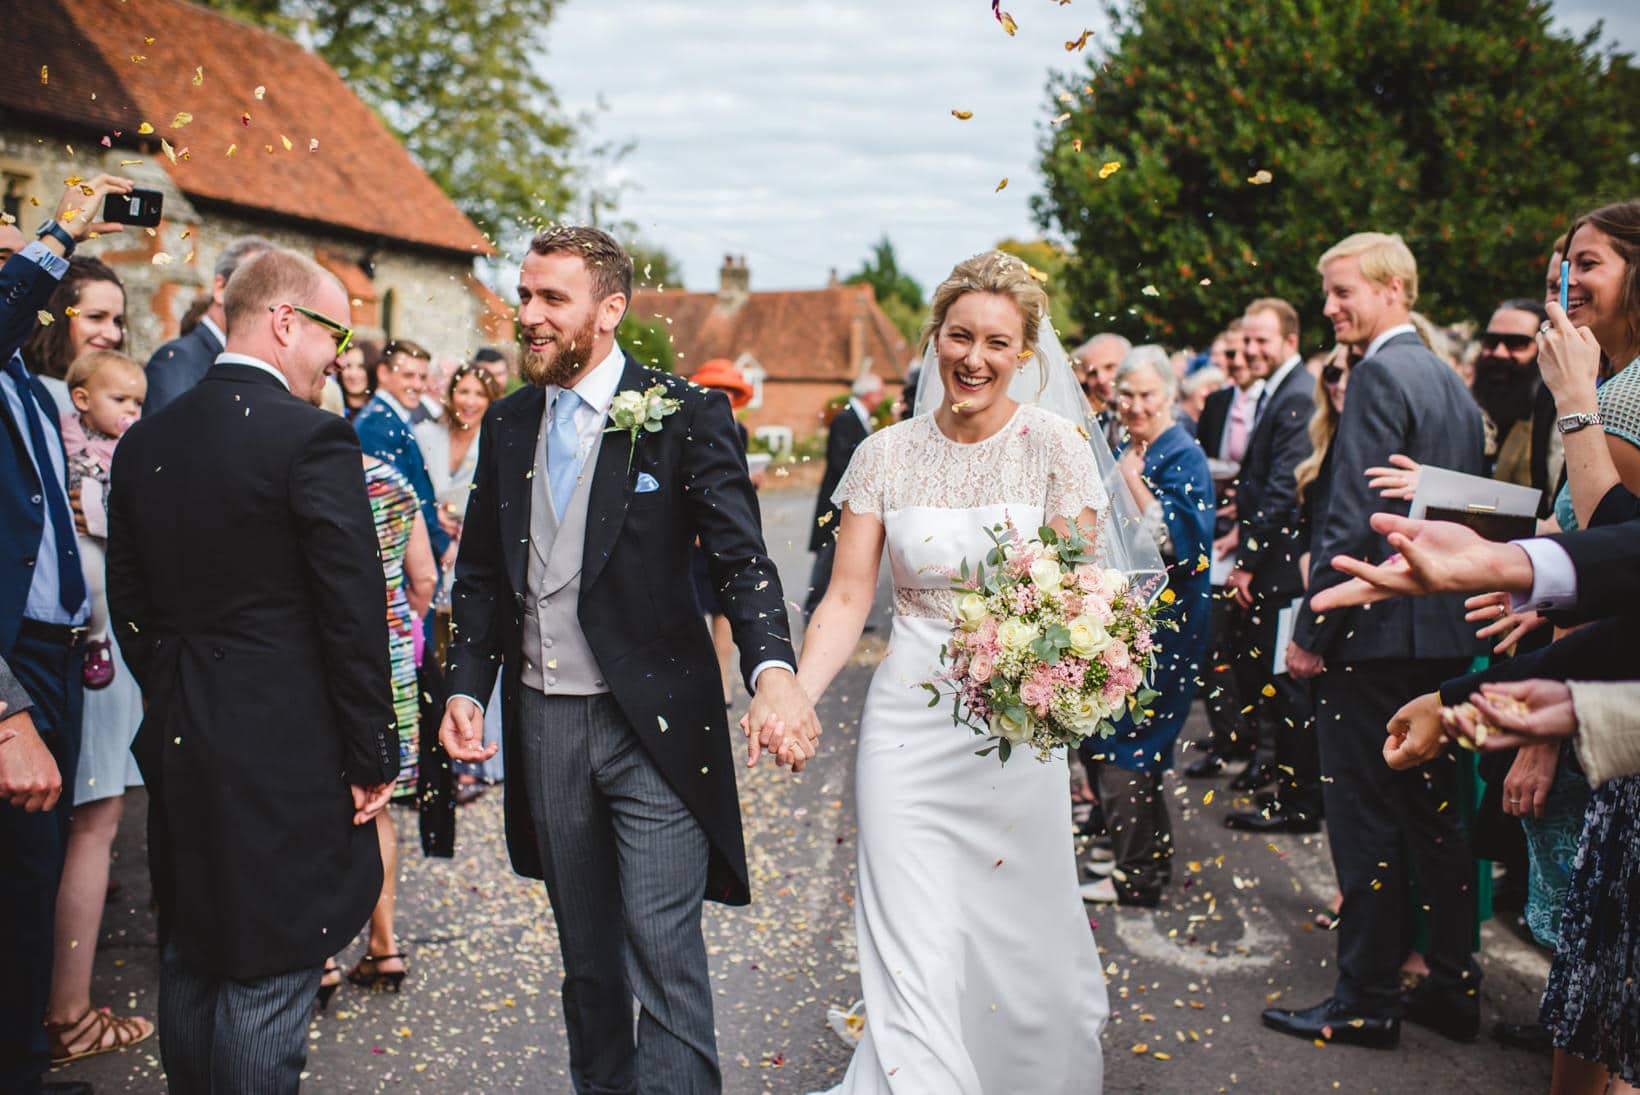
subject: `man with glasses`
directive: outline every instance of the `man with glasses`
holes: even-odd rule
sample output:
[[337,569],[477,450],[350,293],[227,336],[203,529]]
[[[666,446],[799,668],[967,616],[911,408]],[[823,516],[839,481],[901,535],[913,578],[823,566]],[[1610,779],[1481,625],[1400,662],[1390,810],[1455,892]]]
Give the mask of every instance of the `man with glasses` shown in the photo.
[[136,423],[122,439],[113,461],[107,586],[115,633],[147,702],[147,716],[132,747],[150,794],[149,854],[160,923],[159,1033],[164,1066],[172,1091],[296,1091],[306,1052],[307,1023],[326,958],[364,925],[381,891],[382,869],[374,817],[386,804],[398,770],[398,741],[392,708],[381,565],[357,438],[345,421],[318,409],[325,381],[348,338],[346,292],[337,280],[305,257],[273,249],[240,266],[225,288],[228,345],[204,378],[159,416]]
[[413,487],[428,530],[435,559],[443,559],[450,545],[450,538],[438,521],[437,498],[420,448],[413,432],[414,414],[426,389],[431,354],[419,344],[405,338],[388,343],[376,368],[377,388],[371,399],[352,421],[365,454],[392,464]]
[[148,385],[143,413],[150,417],[201,380],[224,348],[226,323],[223,301],[226,284],[240,265],[252,258],[273,248],[272,242],[258,236],[245,236],[233,240],[223,251],[214,268],[211,289],[211,303],[195,328],[161,346],[149,359],[146,368]]
[[1539,516],[1547,516],[1563,472],[1564,456],[1559,433],[1553,427],[1555,416],[1554,400],[1541,382],[1538,366],[1537,330],[1547,317],[1543,304],[1532,298],[1504,300],[1495,311],[1480,338],[1480,354],[1476,361],[1472,394],[1495,429],[1496,449],[1491,468],[1494,479],[1534,487],[1544,492]]

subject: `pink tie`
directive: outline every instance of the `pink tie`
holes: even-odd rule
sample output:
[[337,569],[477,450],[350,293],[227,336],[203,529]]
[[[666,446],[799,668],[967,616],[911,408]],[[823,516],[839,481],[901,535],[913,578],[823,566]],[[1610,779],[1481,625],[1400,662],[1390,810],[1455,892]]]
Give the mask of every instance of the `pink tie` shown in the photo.
[[1244,390],[1237,390],[1230,410],[1224,449],[1224,458],[1239,464],[1243,459],[1250,429],[1249,401]]

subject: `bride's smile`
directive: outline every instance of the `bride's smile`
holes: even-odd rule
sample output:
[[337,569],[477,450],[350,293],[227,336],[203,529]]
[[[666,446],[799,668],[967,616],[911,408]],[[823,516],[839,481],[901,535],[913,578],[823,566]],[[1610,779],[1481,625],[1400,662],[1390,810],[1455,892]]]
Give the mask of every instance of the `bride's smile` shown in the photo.
[[944,429],[956,440],[979,440],[1000,426],[1014,408],[1006,393],[1019,366],[1025,341],[1024,324],[1018,305],[1008,296],[1001,293],[970,291],[953,300],[935,336],[940,379],[948,399],[936,413]]

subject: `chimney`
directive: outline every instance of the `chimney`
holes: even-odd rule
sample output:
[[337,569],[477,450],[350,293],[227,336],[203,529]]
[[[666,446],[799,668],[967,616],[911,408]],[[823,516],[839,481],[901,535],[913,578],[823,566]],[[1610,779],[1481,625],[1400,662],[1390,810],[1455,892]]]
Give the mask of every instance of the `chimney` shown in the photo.
[[732,255],[726,255],[720,273],[720,289],[717,302],[719,308],[726,311],[735,311],[744,303],[749,295],[749,272],[743,255],[738,260]]
[[840,287],[841,283],[839,279],[837,269],[835,268],[830,268],[827,286],[828,289],[835,289]]

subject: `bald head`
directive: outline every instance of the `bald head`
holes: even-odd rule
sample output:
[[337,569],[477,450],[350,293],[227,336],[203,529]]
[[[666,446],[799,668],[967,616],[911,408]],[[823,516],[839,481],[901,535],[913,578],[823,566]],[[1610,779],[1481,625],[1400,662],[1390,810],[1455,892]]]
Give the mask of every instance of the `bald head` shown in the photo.
[[293,393],[318,406],[327,373],[338,368],[336,361],[340,330],[350,324],[349,300],[340,282],[310,259],[290,251],[278,249],[263,252],[241,265],[229,279],[223,299],[227,322],[227,351],[249,355],[267,363],[285,376]]
[[1132,348],[1130,341],[1121,335],[1113,333],[1103,333],[1093,337],[1077,348],[1071,356],[1072,364],[1090,404],[1095,411],[1102,411],[1113,404],[1115,396],[1115,375],[1117,367]]

